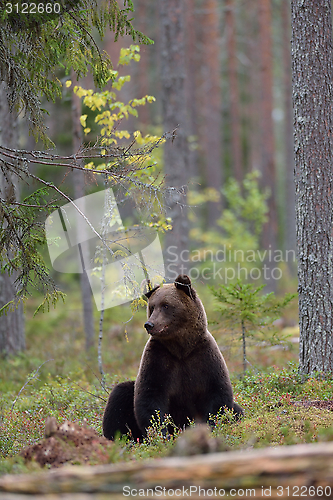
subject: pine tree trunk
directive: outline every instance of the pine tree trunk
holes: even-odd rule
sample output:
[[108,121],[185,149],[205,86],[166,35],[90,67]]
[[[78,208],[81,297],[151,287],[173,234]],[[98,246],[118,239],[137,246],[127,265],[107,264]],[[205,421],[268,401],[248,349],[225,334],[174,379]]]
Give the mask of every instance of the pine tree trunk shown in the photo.
[[[281,5],[282,13],[282,34],[283,38],[282,42],[283,58],[283,74],[284,114],[284,136],[285,158],[285,183],[286,203],[285,207],[286,213],[285,242],[285,250],[294,250],[296,254],[296,225],[295,202],[294,164],[293,137],[293,121],[292,98],[292,81],[291,68],[290,39],[291,35],[290,30],[290,0],[284,0]],[[295,276],[295,263],[291,257],[287,263],[290,274]]]
[[[202,63],[201,62],[202,102],[202,130],[201,134],[204,162],[204,176],[207,187],[213,188],[220,192],[222,185],[222,116],[220,60],[220,48],[219,13],[217,0],[202,0],[201,5]],[[207,207],[207,220],[208,226],[212,227],[221,214],[221,202],[208,202]]]
[[[84,272],[80,274],[80,282],[82,302],[83,312],[83,317],[85,336],[85,342],[86,350],[88,350],[94,346],[94,324],[93,311],[92,294],[90,285],[87,274],[84,269]],[[72,121],[73,145],[74,153],[77,153],[82,145],[83,141],[82,129],[80,124],[81,108],[81,100],[73,92],[72,97]],[[85,194],[85,172],[75,169],[73,170],[74,195],[75,199],[83,197]],[[78,216],[78,232],[82,234],[85,229],[85,224],[82,224],[82,218]],[[88,256],[84,243],[81,246],[81,250],[83,254],[83,259],[86,265],[89,257]]]
[[260,63],[258,55],[260,42],[258,35],[259,28],[258,23],[258,15],[259,9],[258,2],[253,3],[250,10],[247,7],[247,0],[242,0],[240,11],[242,15],[242,26],[244,33],[244,39],[242,49],[249,62],[248,67],[248,78],[242,78],[241,83],[241,94],[247,97],[243,103],[245,110],[245,117],[247,125],[248,143],[248,158],[246,171],[251,171],[260,170],[261,166],[261,154],[260,111],[260,91],[261,85],[260,76]]
[[[21,303],[17,308],[0,317],[0,354],[7,355],[16,353],[25,349],[25,334],[23,308]],[[0,84],[0,142],[3,146],[16,149],[18,145],[18,117],[15,111],[10,112],[6,97],[6,89],[4,84]],[[16,201],[19,199],[18,178],[9,171],[4,175],[0,170],[0,195],[3,199]],[[14,273],[10,276],[6,273],[0,273],[0,308],[15,298],[16,292],[14,282],[17,275]]]
[[182,258],[182,251],[188,248],[188,222],[186,206],[186,187],[188,180],[187,149],[185,80],[184,33],[184,0],[159,0],[160,26],[161,86],[163,125],[165,131],[172,131],[179,125],[174,139],[167,141],[164,147],[164,168],[169,195],[166,200],[168,216],[172,218],[173,229],[165,234],[165,241],[164,258],[167,280],[174,280],[179,273],[187,272],[187,264]]
[[189,150],[188,152],[189,176],[199,178],[198,161],[198,149],[196,145],[198,133],[198,117],[197,94],[199,65],[197,31],[197,16],[195,6],[195,0],[185,0],[186,26],[186,64],[185,87],[186,98],[187,118],[187,127],[189,138]]
[[242,161],[241,127],[239,107],[239,93],[238,84],[237,63],[236,42],[235,9],[235,0],[226,0],[225,5],[225,20],[227,40],[228,64],[229,95],[230,97],[230,113],[231,135],[232,163],[232,174],[240,184],[243,180]]
[[[269,252],[277,249],[277,237],[278,227],[276,203],[276,181],[274,151],[275,153],[273,121],[272,115],[273,107],[273,79],[272,56],[272,47],[271,28],[272,24],[271,11],[271,0],[259,0],[259,20],[260,42],[261,78],[261,150],[262,154],[261,161],[262,185],[269,188],[270,194],[268,201],[268,222],[264,224],[262,239],[262,244],[263,248]],[[267,257],[264,264],[266,266],[265,275],[265,281],[269,291],[276,291],[276,281],[274,278],[273,270],[276,265]]]
[[316,371],[328,374],[333,372],[332,312],[333,308],[333,274],[332,270],[333,254],[333,202],[332,198],[333,182],[333,145],[332,141],[333,119],[333,89],[332,46],[332,16],[330,0],[292,0],[292,58],[295,158],[296,202],[300,331],[300,373],[312,375]]

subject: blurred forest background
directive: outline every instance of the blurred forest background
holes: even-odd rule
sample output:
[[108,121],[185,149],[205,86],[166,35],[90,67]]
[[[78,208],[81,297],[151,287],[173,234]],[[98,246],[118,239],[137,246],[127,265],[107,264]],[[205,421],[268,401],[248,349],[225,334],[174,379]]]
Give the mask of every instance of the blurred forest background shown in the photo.
[[[175,129],[174,137],[152,153],[166,185],[181,188],[181,199],[176,202],[178,212],[172,214],[174,229],[162,235],[165,249],[175,244],[185,258],[178,260],[167,277],[174,280],[182,263],[202,297],[209,316],[216,319],[212,295],[205,285],[215,286],[239,279],[268,286],[265,290],[280,293],[296,291],[295,202],[291,89],[290,26],[290,0],[184,0],[179,11],[174,2],[134,0],[133,26],[153,40],[153,45],[140,45],[140,57],[124,66],[116,66],[121,49],[134,44],[130,36],[124,36],[115,41],[114,33],[108,32],[99,47],[108,53],[115,69],[122,75],[130,75],[130,80],[119,90],[118,99],[123,102],[150,95],[157,100],[139,107],[137,117],[131,115],[118,126],[132,133],[137,130],[156,137]],[[86,349],[97,345],[98,318],[89,300],[82,307],[78,275],[66,275],[50,271],[67,295],[65,303],[57,305],[57,310],[32,318],[32,313],[39,299],[34,297],[32,306],[27,305],[25,327],[29,346],[36,341],[28,333],[47,329],[51,335],[52,318],[63,317],[65,332],[56,334],[65,339],[63,353],[75,344],[72,340],[73,332],[81,350],[85,332]],[[46,101],[48,135],[55,144],[57,154],[70,155],[78,151],[82,142],[93,144],[99,132],[93,113],[65,84],[74,75],[65,75],[60,71],[58,76],[64,84],[63,98],[54,104]],[[78,179],[70,169],[37,166],[35,172],[41,177],[57,185],[70,197],[76,198],[97,189],[96,178],[85,175],[84,185],[78,188]],[[127,336],[128,326],[119,319],[129,320],[132,315],[129,304],[107,311],[106,325],[112,336]],[[43,149],[42,143],[36,145],[23,120],[19,125],[19,147],[27,150]],[[5,347],[7,354],[24,350],[25,340],[21,334],[21,341]],[[296,304],[289,318],[281,320],[280,326],[297,324]],[[94,89],[93,79],[88,76],[78,82],[84,89]],[[80,321],[81,309],[87,315]],[[139,312],[139,325],[145,313]],[[22,197],[27,189],[22,186]],[[170,39],[173,28],[176,35]]]
[[[156,102],[139,107],[138,118],[132,116],[119,126],[130,131],[140,130],[144,134],[160,135],[177,127],[176,138],[169,147],[175,149],[184,136],[186,140],[182,144],[183,164],[163,166],[163,154],[158,157],[158,168],[164,173],[164,169],[183,170],[182,182],[190,192],[201,194],[186,201],[193,207],[189,215],[191,228],[199,228],[202,233],[209,229],[218,227],[223,208],[230,208],[230,203],[221,193],[232,176],[241,186],[247,174],[254,171],[260,172],[259,184],[261,192],[268,190],[267,202],[268,218],[261,235],[260,247],[275,250],[295,250],[295,191],[293,177],[293,146],[291,88],[290,29],[290,4],[288,0],[258,0],[250,3],[245,0],[183,0],[183,12],[177,13],[180,33],[177,43],[184,62],[173,90],[174,95],[179,92],[184,100],[171,117],[169,110],[164,108],[165,90],[165,48],[163,44],[163,17],[172,15],[172,3],[167,13],[161,13],[159,1],[135,0],[134,26],[152,39],[154,44],[140,46],[140,60],[122,68],[116,68],[121,47],[129,47],[133,42],[130,37],[120,37],[116,43],[112,32],[108,33],[100,46],[110,55],[115,69],[132,78],[119,93],[119,99],[126,102],[130,99],[151,95],[156,98]],[[73,154],[73,137],[70,93],[65,93],[63,100],[55,105],[46,104],[50,114],[47,120],[50,135],[60,154]],[[193,230],[186,248],[195,249],[202,245],[205,239]],[[34,149],[34,141],[25,134],[23,147]],[[88,77],[78,82],[85,88],[93,88],[93,83]],[[288,261],[290,274],[295,271],[295,263],[291,253]],[[95,127],[84,139],[94,142],[97,131]],[[53,173],[49,168],[46,175],[50,179]],[[167,171],[167,184],[172,175]],[[90,113],[84,107],[82,114]],[[57,173],[59,182],[63,173]],[[222,238],[220,248],[226,242]]]
[[[269,212],[272,235],[269,243],[273,248],[288,249],[295,248],[292,113],[291,94],[290,25],[290,3],[286,0],[259,0],[250,3],[245,0],[184,0],[180,47],[184,52],[184,65],[181,76],[184,80],[184,95],[185,121],[181,123],[174,117],[174,124],[186,137],[186,179],[190,189],[202,192],[204,188],[215,188],[219,193],[230,175],[242,182],[246,173],[256,170],[262,173],[261,186],[270,188]],[[130,74],[131,78],[120,94],[123,101],[149,94],[155,96],[157,102],[140,108],[137,123],[133,117],[126,128],[151,133],[163,132],[164,127],[162,86],[163,60],[161,35],[163,22],[160,17],[159,2],[135,0],[134,26],[155,41],[153,45],[141,45],[140,50],[141,59],[122,69],[123,74]],[[50,107],[49,132],[60,151],[69,154],[73,151],[69,97],[62,102]],[[100,47],[109,54],[116,70],[121,47],[128,47],[133,43],[130,37],[123,36],[114,43],[114,34],[109,32]],[[207,205],[202,212],[202,228],[212,227],[221,213],[221,205],[217,202]],[[93,83],[87,78],[79,83],[86,88],[93,88]],[[26,146],[35,147],[32,139]]]
[[[214,227],[227,203],[221,192],[230,177],[235,178],[240,185],[249,172],[257,171],[261,173],[259,184],[262,191],[269,189],[267,202],[269,218],[262,233],[261,246],[268,249],[295,250],[295,201],[293,174],[293,151],[290,42],[290,4],[288,0],[258,0],[250,5],[246,0],[204,1],[186,0],[178,22],[181,35],[177,41],[184,63],[179,74],[178,88],[173,88],[174,93],[179,92],[183,97],[182,107],[172,116],[163,108],[164,88],[163,17],[172,14],[172,8],[166,13],[160,13],[159,2],[136,0],[133,25],[153,40],[154,44],[140,46],[140,60],[120,69],[121,73],[132,76],[121,91],[119,97],[122,102],[152,94],[157,102],[140,107],[138,119],[132,116],[124,125],[130,131],[138,130],[155,135],[171,130],[178,126],[177,138],[172,144],[175,150],[179,136],[185,137],[182,152],[184,159],[182,180],[192,192],[201,194],[203,198],[194,198],[196,207],[201,203],[201,209],[196,211],[195,225],[203,231]],[[72,119],[69,94],[62,101],[48,107],[50,114],[47,122],[50,134],[61,154],[73,153]],[[123,36],[114,43],[114,34],[109,32],[100,47],[109,54],[116,70],[121,47],[128,47],[133,43],[130,37]],[[87,78],[78,82],[85,88],[93,88],[93,82]],[[95,141],[96,129],[86,136],[86,141]],[[32,150],[35,146],[31,137],[24,145]],[[159,168],[163,171],[163,160],[159,157]],[[195,249],[198,243],[191,239],[191,246]],[[289,272],[294,270],[291,257]],[[52,174],[49,170],[46,177],[51,178]],[[215,196],[209,188],[216,190]],[[177,166],[167,167],[177,170]]]

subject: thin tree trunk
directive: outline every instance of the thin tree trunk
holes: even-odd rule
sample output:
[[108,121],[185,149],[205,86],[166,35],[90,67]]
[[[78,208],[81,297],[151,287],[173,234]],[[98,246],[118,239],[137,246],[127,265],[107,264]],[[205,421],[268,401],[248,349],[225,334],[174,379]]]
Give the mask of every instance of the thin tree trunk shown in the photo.
[[186,97],[187,119],[187,128],[189,136],[189,149],[188,153],[189,173],[190,177],[199,177],[198,162],[198,151],[196,144],[198,137],[198,109],[196,95],[197,85],[198,65],[197,30],[197,19],[195,5],[195,0],[185,0],[186,24],[186,70],[185,81]]
[[[220,192],[222,185],[222,117],[221,86],[219,32],[219,13],[217,0],[205,0],[201,3],[202,11],[201,28],[203,49],[202,54],[202,91],[202,120],[203,132],[202,132],[204,160],[204,175],[207,187],[213,188]],[[208,226],[213,226],[221,213],[221,202],[208,202],[207,207],[207,218]]]
[[[284,0],[281,5],[282,11],[282,28],[283,70],[284,86],[283,90],[284,98],[284,125],[285,169],[286,216],[285,239],[285,250],[296,250],[296,224],[295,201],[294,164],[293,137],[293,120],[292,97],[292,84],[291,65],[290,42],[291,33],[290,30],[290,0]],[[293,276],[295,273],[295,263],[292,258],[287,260],[289,271]]]
[[[80,275],[80,282],[82,301],[86,351],[94,346],[94,327],[93,308],[91,288],[85,268]],[[73,144],[74,153],[77,153],[81,147],[83,142],[82,128],[80,123],[81,109],[81,99],[72,92],[72,122]],[[85,194],[85,173],[75,168],[73,172],[74,194],[75,199],[82,198]],[[81,245],[81,250],[85,267],[88,262],[88,253],[83,242]],[[78,216],[77,229],[80,234],[85,230],[85,225],[82,221],[81,217]]]
[[320,372],[330,375],[333,371],[332,313],[333,309],[333,238],[332,234],[333,220],[333,202],[332,198],[333,186],[333,144],[332,139],[333,119],[332,13],[330,0],[292,0],[292,57],[295,159],[296,201],[299,294],[300,338],[300,372],[309,375]]
[[247,0],[243,0],[240,7],[240,11],[242,14],[242,25],[245,35],[243,50],[248,61],[248,80],[243,77],[242,84],[242,95],[246,96],[244,107],[245,105],[247,126],[246,130],[248,135],[248,152],[247,171],[261,170],[261,162],[260,153],[261,149],[260,140],[260,112],[260,70],[258,54],[260,41],[258,35],[259,26],[258,25],[258,13],[259,9],[258,2],[253,3],[250,10],[247,7]]
[[[25,336],[23,307],[20,303],[17,308],[0,317],[0,354],[7,355],[16,353],[25,349]],[[4,146],[14,149],[18,147],[18,117],[16,111],[10,111],[7,101],[5,83],[0,84],[0,143]],[[18,178],[8,171],[5,176],[0,172],[0,196],[7,200],[17,201],[19,199]],[[0,273],[0,308],[15,298],[16,292],[14,282],[16,278],[16,274],[9,275],[6,273]]]
[[236,38],[235,11],[235,0],[226,0],[225,5],[225,20],[227,39],[228,65],[229,94],[230,98],[230,112],[231,134],[232,168],[232,174],[240,184],[243,180],[242,159],[241,128],[239,106],[239,93],[237,67]]
[[[262,156],[261,161],[262,185],[269,188],[270,194],[268,201],[268,222],[264,225],[262,239],[262,244],[264,249],[274,251],[277,247],[277,237],[278,227],[276,201],[276,181],[274,151],[275,153],[273,121],[272,115],[273,107],[273,79],[272,56],[272,47],[271,30],[272,26],[271,11],[271,0],[259,0],[259,20],[260,42],[261,78],[261,148]],[[276,264],[269,259],[265,259],[265,264],[267,271],[265,274],[266,283],[270,291],[276,290],[276,282],[273,276],[272,270]]]
[[168,140],[164,146],[164,158],[166,181],[169,195],[166,201],[168,209],[168,216],[172,218],[173,231],[168,231],[165,236],[164,260],[166,268],[166,279],[171,280],[176,278],[179,272],[187,272],[187,264],[182,258],[182,252],[188,248],[188,220],[186,206],[186,186],[188,179],[187,150],[185,80],[184,33],[184,2],[180,0],[159,0],[160,26],[161,36],[160,43],[161,65],[161,85],[163,125],[165,131],[171,131],[179,126],[174,140]]

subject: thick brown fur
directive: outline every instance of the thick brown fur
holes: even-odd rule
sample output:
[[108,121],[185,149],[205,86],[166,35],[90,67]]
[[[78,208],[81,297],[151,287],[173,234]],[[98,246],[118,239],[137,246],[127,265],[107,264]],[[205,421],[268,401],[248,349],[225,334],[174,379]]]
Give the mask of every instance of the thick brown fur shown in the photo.
[[[179,275],[174,283],[161,286],[147,293],[148,299],[148,319],[144,326],[150,335],[142,356],[139,371],[134,386],[134,402],[126,402],[126,410],[133,408],[135,421],[143,436],[150,425],[152,417],[158,413],[161,419],[170,414],[176,427],[183,428],[192,420],[199,422],[209,422],[210,415],[214,415],[222,408],[227,408],[234,411],[237,419],[243,414],[243,410],[234,402],[232,389],[227,366],[215,340],[208,330],[205,310],[187,275]],[[121,429],[113,429],[116,425],[111,422],[110,415],[121,413],[123,419],[124,397],[113,397],[117,387],[112,391],[104,416],[103,428],[105,437],[112,439],[116,431],[124,432],[124,423]],[[133,423],[133,414],[128,414],[127,421]],[[119,410],[115,408],[120,403]],[[137,429],[134,433],[137,438]]]

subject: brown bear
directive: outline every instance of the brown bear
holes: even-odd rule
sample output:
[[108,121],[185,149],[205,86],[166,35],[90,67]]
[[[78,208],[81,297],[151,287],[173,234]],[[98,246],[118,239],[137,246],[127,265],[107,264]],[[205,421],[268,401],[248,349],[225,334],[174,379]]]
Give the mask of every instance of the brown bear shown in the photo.
[[[179,428],[186,426],[192,421],[212,423],[209,415],[216,415],[220,409],[227,408],[234,411],[236,420],[244,414],[242,408],[234,402],[232,388],[226,364],[215,340],[208,330],[205,310],[187,275],[179,275],[174,283],[156,287],[147,293],[148,303],[148,319],[144,326],[150,336],[143,353],[136,381],[129,381],[116,385],[110,394],[103,418],[103,433],[106,438],[113,439],[116,433],[126,434],[129,430],[133,438],[141,440],[146,434],[146,430],[151,424],[151,420],[157,411],[163,421],[164,415],[171,415],[174,424]],[[170,428],[165,432],[173,432]]]

